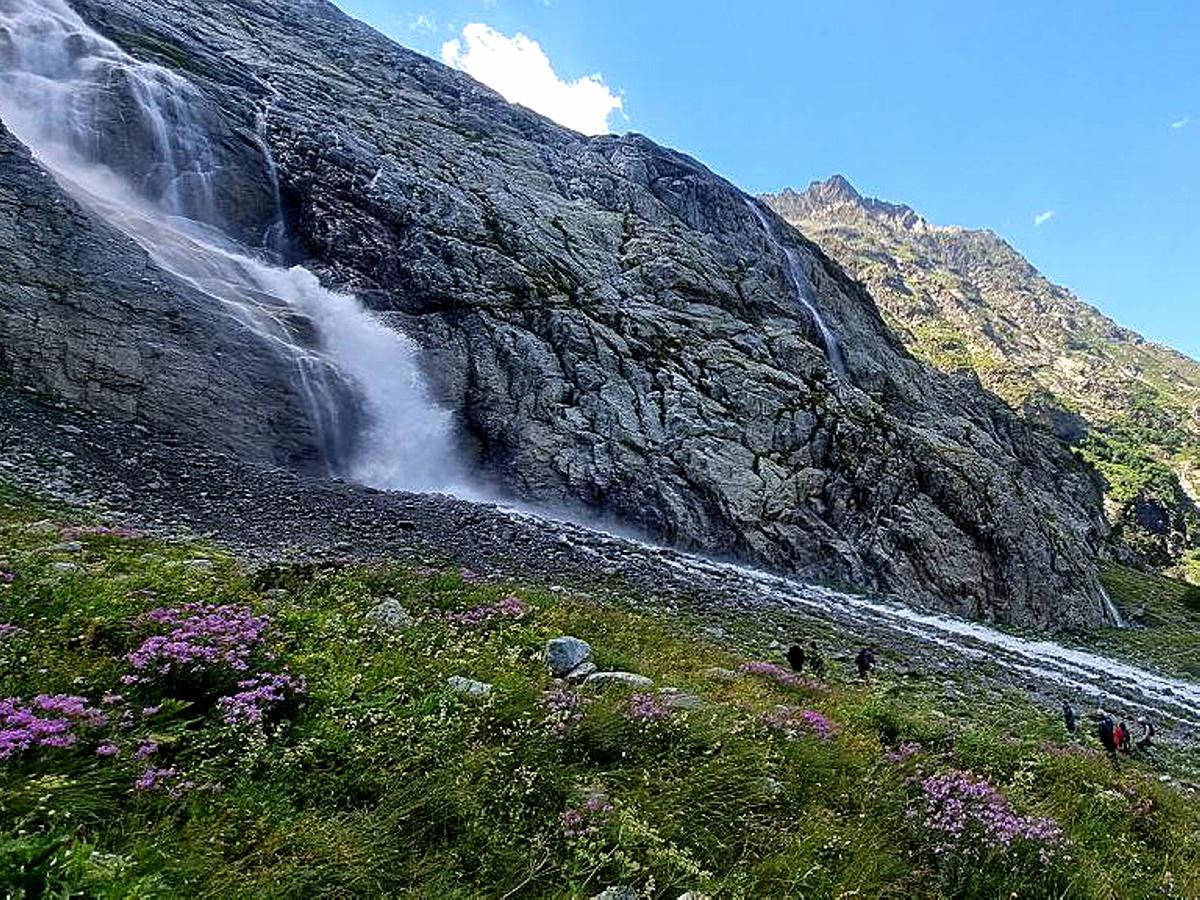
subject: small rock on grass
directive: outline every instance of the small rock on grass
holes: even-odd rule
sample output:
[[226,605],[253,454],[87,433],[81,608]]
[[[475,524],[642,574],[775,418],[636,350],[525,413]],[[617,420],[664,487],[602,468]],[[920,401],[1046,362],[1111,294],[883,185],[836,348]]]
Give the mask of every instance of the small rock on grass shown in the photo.
[[84,547],[83,543],[79,541],[66,541],[43,548],[45,552],[64,553],[78,553],[83,551]]
[[590,900],[639,900],[639,894],[632,888],[624,886],[610,886],[601,892],[593,896]]
[[704,703],[699,696],[681,691],[675,688],[662,688],[659,692],[664,705],[670,709],[681,710],[691,710],[700,708]]
[[586,663],[590,662],[592,655],[592,648],[586,642],[571,636],[562,636],[549,640],[546,646],[545,655],[547,666],[551,675],[555,677],[565,677]]
[[447,677],[446,682],[453,692],[475,697],[487,696],[493,691],[493,685],[456,675]]
[[603,671],[590,674],[584,681],[584,686],[601,688],[611,684],[622,684],[634,687],[648,688],[653,686],[653,680],[645,676],[633,673],[620,671]]
[[736,681],[739,677],[739,673],[733,670],[719,667],[711,667],[704,670],[703,674],[712,680],[730,682]]
[[415,624],[415,620],[395,598],[387,598],[376,605],[367,613],[366,618],[368,622],[383,630],[390,631],[400,631],[411,627]]

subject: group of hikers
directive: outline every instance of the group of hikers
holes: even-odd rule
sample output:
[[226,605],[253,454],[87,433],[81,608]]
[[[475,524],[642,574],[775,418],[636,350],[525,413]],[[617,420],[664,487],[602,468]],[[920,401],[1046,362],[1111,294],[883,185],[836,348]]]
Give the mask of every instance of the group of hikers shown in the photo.
[[[1098,709],[1094,715],[1097,721],[1097,731],[1101,744],[1115,761],[1118,755],[1149,751],[1153,747],[1154,725],[1144,717],[1138,717],[1135,724],[1142,730],[1136,740],[1132,730],[1124,721],[1116,722],[1104,709]],[[826,670],[825,658],[813,643],[807,648],[794,643],[784,655],[793,671],[801,674],[807,666],[816,677],[823,677]],[[855,665],[860,679],[867,679],[875,668],[877,647],[873,644],[861,648],[855,656]],[[1078,733],[1079,723],[1078,715],[1068,701],[1062,700],[1062,708],[1064,721],[1067,731],[1073,735]]]
[[[1141,730],[1140,736],[1135,740],[1132,730],[1124,721],[1116,722],[1104,709],[1098,709],[1095,714],[1097,722],[1097,734],[1102,745],[1115,761],[1118,754],[1130,754],[1136,751],[1148,751],[1153,745],[1154,725],[1144,717],[1140,717],[1135,721]],[[1062,700],[1064,723],[1069,733],[1074,734],[1078,732],[1078,716],[1067,700]]]
[[[797,644],[793,644],[787,651],[785,656],[792,670],[798,673],[802,673],[807,665],[816,677],[823,677],[826,670],[826,665],[824,657],[817,648],[815,644],[810,644],[808,650]],[[874,667],[876,658],[876,645],[870,645],[859,650],[855,658],[855,664],[860,678],[867,678],[870,674]]]

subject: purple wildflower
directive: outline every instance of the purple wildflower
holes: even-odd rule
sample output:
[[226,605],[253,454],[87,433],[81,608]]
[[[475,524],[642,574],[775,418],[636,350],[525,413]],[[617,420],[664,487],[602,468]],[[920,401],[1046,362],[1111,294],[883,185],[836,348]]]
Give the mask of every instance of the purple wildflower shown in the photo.
[[803,688],[810,690],[825,690],[826,686],[818,682],[800,676],[774,663],[763,661],[751,661],[738,666],[741,672],[767,678],[782,686]]
[[943,774],[930,776],[920,782],[922,794],[918,806],[907,813],[933,838],[934,853],[973,856],[986,849],[1004,851],[1019,845],[1036,847],[1043,863],[1048,862],[1063,840],[1062,830],[1053,819],[1019,815],[1011,809],[1006,799],[984,778],[962,771],[955,770]]
[[509,596],[493,603],[483,604],[465,611],[449,613],[447,618],[450,623],[475,627],[487,624],[495,620],[504,618],[519,619],[528,614],[528,607],[525,602],[514,596]]
[[73,540],[83,537],[91,536],[112,537],[122,539],[133,539],[143,537],[142,533],[134,529],[116,526],[97,525],[99,526],[71,526],[60,529],[61,540]]
[[135,760],[143,760],[157,753],[159,746],[157,742],[153,740],[148,740],[139,745],[134,755]]
[[761,715],[759,720],[769,728],[779,731],[791,738],[797,738],[806,734],[814,736],[824,741],[830,740],[837,732],[837,727],[824,715],[816,710],[785,706],[780,706]]
[[101,696],[101,705],[108,706],[119,704],[124,702],[124,698],[120,693],[112,692],[107,692]]
[[143,708],[141,712],[144,717],[150,717],[156,715],[160,711],[161,707],[157,705],[149,706]]
[[24,632],[26,630],[19,626],[9,623],[0,623],[0,640],[8,639]]
[[640,692],[630,696],[630,716],[636,720],[645,722],[658,721],[664,720],[670,716],[670,710],[664,706],[655,694]]
[[560,815],[560,822],[564,836],[569,840],[577,840],[595,836],[609,820],[614,808],[610,801],[600,792],[591,795],[582,805],[566,809]]
[[77,739],[74,730],[76,726],[97,727],[106,724],[107,720],[103,713],[89,706],[83,698],[66,695],[48,695],[42,694],[27,702],[16,698],[0,699],[0,760],[37,747],[62,748],[73,745]]
[[225,712],[224,721],[228,724],[260,724],[268,712],[282,703],[290,696],[305,694],[307,686],[304,677],[295,677],[286,672],[277,674],[262,673],[238,682],[239,691],[232,695],[219,698],[216,705]]
[[179,773],[175,767],[168,767],[162,768],[148,765],[143,771],[134,784],[135,789],[143,791],[151,791],[164,787],[167,783],[178,779]]
[[886,754],[886,759],[889,763],[898,764],[905,762],[921,750],[920,744],[910,741],[901,743]]
[[543,704],[548,712],[547,720],[553,735],[557,737],[563,737],[571,726],[582,720],[581,699],[577,693],[563,688],[558,688],[547,692],[543,696]]
[[104,742],[97,746],[95,752],[97,756],[104,758],[108,758],[118,755],[119,749],[113,742]]
[[0,584],[10,584],[14,582],[15,576],[13,573],[5,571],[0,571]]
[[175,608],[159,608],[146,613],[145,620],[152,624],[172,627],[168,634],[149,637],[135,650],[128,654],[127,661],[141,676],[123,676],[122,683],[129,684],[144,680],[149,673],[164,676],[182,673],[196,673],[217,668],[244,671],[249,667],[250,655],[265,639],[269,623],[268,616],[255,616],[248,607],[229,605],[216,606],[194,603]]

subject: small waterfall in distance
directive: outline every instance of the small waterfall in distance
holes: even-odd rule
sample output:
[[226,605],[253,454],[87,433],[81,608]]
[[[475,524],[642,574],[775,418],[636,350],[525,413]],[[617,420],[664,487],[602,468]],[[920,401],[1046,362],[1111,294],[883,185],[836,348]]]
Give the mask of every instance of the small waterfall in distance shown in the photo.
[[[431,401],[418,367],[416,345],[375,318],[354,297],[324,289],[313,274],[301,267],[283,268],[269,247],[251,248],[236,224],[224,221],[222,194],[229,173],[211,139],[206,98],[189,82],[165,68],[137,61],[93,30],[62,0],[0,0],[0,119],[74,199],[140,244],[159,266],[204,293],[240,326],[252,329],[291,364],[330,473],[385,489],[452,490],[461,486],[450,413]],[[276,206],[263,243],[283,239],[277,182],[267,195]],[[264,141],[263,179],[274,179],[275,164]]]
[[827,356],[836,373],[840,375],[846,375],[846,365],[836,336],[826,323],[807,286],[808,281],[801,268],[800,262],[794,248],[783,244],[777,237],[774,224],[756,200],[747,198],[746,204],[761,226],[773,250],[785,260],[785,270],[788,278],[792,285],[795,298],[809,314],[817,327],[824,343]]

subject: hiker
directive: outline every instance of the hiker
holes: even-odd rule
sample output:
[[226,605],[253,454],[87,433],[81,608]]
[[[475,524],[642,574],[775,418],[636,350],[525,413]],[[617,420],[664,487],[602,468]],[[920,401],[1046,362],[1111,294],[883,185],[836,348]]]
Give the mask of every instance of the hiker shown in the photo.
[[1117,747],[1114,722],[1110,716],[1102,710],[1099,710],[1100,718],[1098,726],[1098,734],[1101,742],[1106,751],[1115,759]]
[[806,656],[804,648],[794,644],[786,652],[786,658],[793,671],[799,673],[803,671],[806,663]]
[[1154,745],[1152,740],[1154,732],[1153,725],[1144,717],[1139,717],[1137,723],[1143,728],[1143,733],[1136,743],[1136,748],[1141,751],[1149,750]]
[[869,646],[862,648],[856,656],[855,661],[860,678],[866,678],[870,673],[874,666],[876,654],[874,644]]
[[1131,731],[1125,722],[1121,722],[1117,727],[1115,734],[1115,738],[1118,750],[1124,753],[1130,753],[1132,749]]
[[1066,700],[1062,700],[1062,708],[1065,726],[1069,734],[1076,734],[1078,724],[1076,712]]

